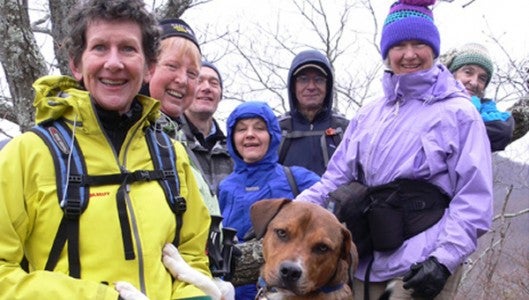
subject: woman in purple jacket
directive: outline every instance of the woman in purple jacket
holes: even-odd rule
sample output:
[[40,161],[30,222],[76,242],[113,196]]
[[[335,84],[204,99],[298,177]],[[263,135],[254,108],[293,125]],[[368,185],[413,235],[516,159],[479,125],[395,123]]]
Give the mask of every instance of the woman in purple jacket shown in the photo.
[[436,61],[440,46],[439,32],[433,22],[432,12],[427,6],[434,4],[435,0],[401,0],[392,5],[382,31],[381,51],[388,68],[383,77],[383,98],[363,106],[350,123],[321,180],[300,194],[295,200],[313,202],[326,206],[336,190],[353,182],[367,188],[368,197],[351,200],[341,204],[346,209],[360,209],[362,216],[348,221],[355,222],[365,217],[368,226],[364,228],[370,238],[372,249],[361,256],[353,285],[355,296],[361,300],[366,292],[376,300],[390,282],[395,282],[393,293],[402,299],[422,298],[453,299],[462,273],[462,265],[466,258],[476,250],[477,239],[490,229],[492,221],[492,169],[490,147],[483,122],[463,88],[458,85],[446,67]]

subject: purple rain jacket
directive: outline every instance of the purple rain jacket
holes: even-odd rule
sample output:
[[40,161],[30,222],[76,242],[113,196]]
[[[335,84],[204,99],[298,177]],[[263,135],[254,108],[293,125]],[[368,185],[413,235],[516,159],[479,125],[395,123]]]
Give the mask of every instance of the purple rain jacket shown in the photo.
[[[442,65],[436,64],[431,69],[397,76],[387,71],[383,77],[384,98],[363,106],[350,123],[321,180],[300,194],[296,199],[326,205],[328,194],[339,186],[358,179],[360,169],[364,174],[364,185],[373,186],[389,183],[397,178],[424,179],[440,187],[450,195],[452,199],[441,220],[426,230],[406,240],[402,246],[393,251],[375,252],[370,278],[372,282],[384,281],[404,275],[413,263],[422,261],[433,255],[453,273],[477,247],[477,239],[490,229],[492,221],[493,201],[492,167],[490,146],[482,119],[471,103],[463,88],[457,84],[450,72]],[[360,261],[355,277],[363,281],[370,256]]]

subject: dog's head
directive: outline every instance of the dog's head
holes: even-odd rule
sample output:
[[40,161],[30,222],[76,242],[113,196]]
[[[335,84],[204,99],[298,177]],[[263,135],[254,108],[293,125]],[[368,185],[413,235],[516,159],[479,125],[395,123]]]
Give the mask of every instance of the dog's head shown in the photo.
[[342,287],[349,291],[348,283],[350,271],[355,269],[358,262],[356,248],[353,243],[350,232],[342,225],[332,213],[320,206],[307,202],[284,199],[265,199],[254,204],[251,208],[251,218],[257,238],[263,237],[263,256],[265,262],[261,270],[261,276],[268,286],[284,291],[288,291],[298,296],[315,294]]

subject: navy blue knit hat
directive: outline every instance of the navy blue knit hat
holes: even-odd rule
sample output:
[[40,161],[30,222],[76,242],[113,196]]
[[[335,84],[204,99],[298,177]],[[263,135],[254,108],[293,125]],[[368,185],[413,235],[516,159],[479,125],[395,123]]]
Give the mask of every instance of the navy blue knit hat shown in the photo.
[[162,40],[171,37],[182,37],[187,39],[194,43],[198,48],[200,52],[200,47],[193,30],[191,28],[186,22],[180,19],[166,19],[161,21],[160,20],[160,25],[162,32],[160,39]]
[[422,42],[430,46],[434,53],[434,57],[438,57],[440,50],[440,35],[436,26],[435,27],[432,11],[427,7],[437,2],[434,0],[399,0],[392,5],[383,27],[381,38],[381,50],[383,59],[386,59],[390,48],[399,43],[404,41],[415,40]]
[[220,86],[221,90],[221,97],[222,99],[223,83],[222,77],[219,71],[216,67],[215,65],[214,65],[210,62],[206,61],[202,61],[202,67],[208,67],[215,71],[216,72],[219,79]]

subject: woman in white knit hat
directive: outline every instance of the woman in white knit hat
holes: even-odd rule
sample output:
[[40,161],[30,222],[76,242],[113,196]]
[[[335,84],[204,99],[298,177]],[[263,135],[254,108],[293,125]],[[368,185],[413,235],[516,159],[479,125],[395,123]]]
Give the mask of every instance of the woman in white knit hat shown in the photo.
[[468,43],[459,48],[447,59],[446,66],[453,73],[454,77],[463,84],[467,92],[471,96],[471,100],[480,113],[484,121],[491,146],[492,152],[503,150],[512,141],[514,126],[514,120],[509,112],[498,111],[495,100],[484,98],[486,88],[490,82],[494,70],[492,61],[487,50],[483,45],[475,43]]

